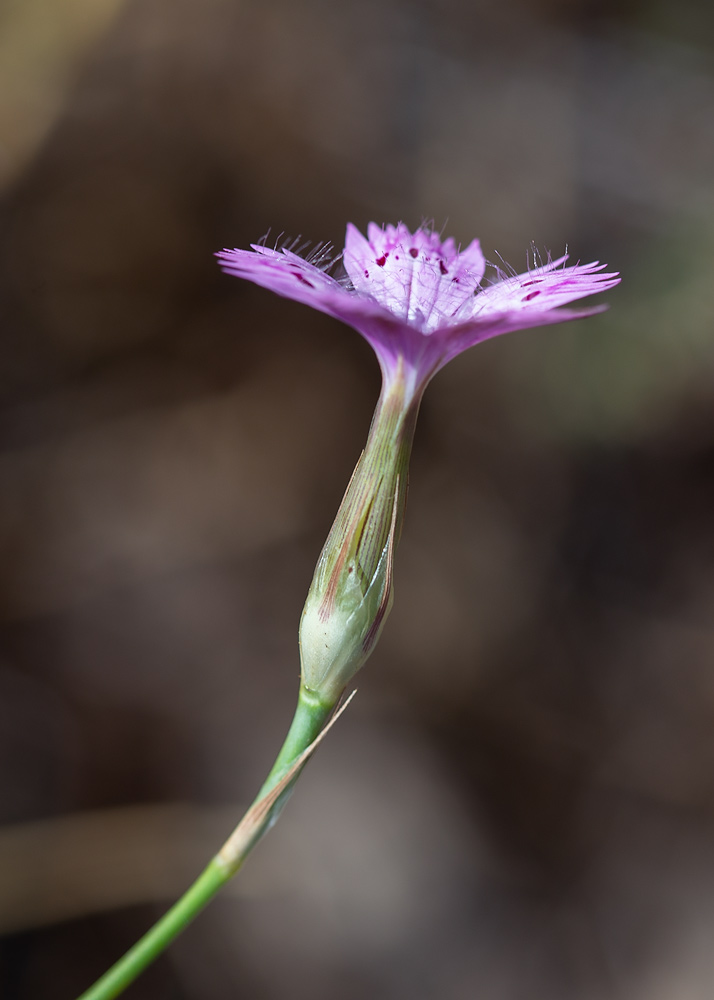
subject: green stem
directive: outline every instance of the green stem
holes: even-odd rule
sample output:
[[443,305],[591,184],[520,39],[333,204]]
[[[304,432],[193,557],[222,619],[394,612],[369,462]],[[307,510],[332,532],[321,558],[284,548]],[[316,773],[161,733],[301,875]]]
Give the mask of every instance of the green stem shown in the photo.
[[[123,992],[175,939],[240,868],[248,853],[259,839],[259,835],[249,842],[244,852],[228,865],[219,854],[215,857],[181,898],[129,951],[82,995],[78,1000],[110,1000]],[[289,732],[274,764],[255,801],[259,802],[285,775],[291,766],[319,735],[333,707],[322,702],[301,686],[297,707]],[[261,834],[275,821],[289,794],[290,788],[274,803]]]
[[296,710],[290,728],[280,751],[254,802],[257,802],[277,784],[293,763],[318,736],[335,704],[327,704],[301,684]]

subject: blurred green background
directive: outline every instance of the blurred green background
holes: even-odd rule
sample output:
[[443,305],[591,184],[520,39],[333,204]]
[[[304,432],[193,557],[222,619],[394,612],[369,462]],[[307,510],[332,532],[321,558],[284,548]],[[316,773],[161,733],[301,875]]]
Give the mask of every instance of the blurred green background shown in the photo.
[[622,270],[607,314],[580,324],[523,332],[486,343],[453,362],[430,387],[418,426],[406,527],[396,566],[396,607],[350,709],[310,766],[284,818],[234,885],[132,991],[136,1000],[364,1000],[709,1000],[714,971],[714,6],[704,0],[469,0],[4,0],[0,13],[0,923],[0,994],[4,1000],[70,1000],[137,938],[220,844],[265,774],[290,719],[298,682],[297,622],[316,558],[363,442],[378,389],[378,366],[357,334],[330,319],[220,273],[211,253],[281,232],[342,244],[345,222],[432,220],[463,243],[479,235],[487,255],[524,270],[529,244]]

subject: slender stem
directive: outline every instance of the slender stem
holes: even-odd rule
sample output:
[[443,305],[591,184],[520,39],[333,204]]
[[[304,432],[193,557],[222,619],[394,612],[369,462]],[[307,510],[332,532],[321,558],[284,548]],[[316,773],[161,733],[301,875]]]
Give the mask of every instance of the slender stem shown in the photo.
[[328,705],[301,684],[296,710],[290,728],[280,751],[255,800],[257,802],[276,785],[300,754],[317,738],[334,706],[333,702]]
[[205,906],[230,877],[226,870],[213,859],[179,901],[114,965],[82,995],[81,1000],[109,1000],[119,995],[147,968]]
[[[270,809],[255,836],[245,842],[245,846],[237,855],[232,851],[230,863],[220,853],[216,855],[187,891],[149,931],[113,966],[82,995],[78,1000],[110,1000],[123,992],[174,940],[210,901],[224,884],[238,871],[251,849],[276,819],[286,800],[300,771]],[[333,706],[325,704],[301,686],[297,707],[290,729],[278,756],[251,809],[280,783],[300,755],[312,744],[324,726]]]

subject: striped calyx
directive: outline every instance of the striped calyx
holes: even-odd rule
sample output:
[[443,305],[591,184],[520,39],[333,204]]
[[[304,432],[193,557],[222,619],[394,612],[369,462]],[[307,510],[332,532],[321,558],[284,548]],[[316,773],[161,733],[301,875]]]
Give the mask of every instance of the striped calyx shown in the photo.
[[357,464],[317,564],[300,623],[300,646],[303,685],[325,702],[334,703],[352,677],[365,662],[375,645],[392,604],[392,576],[393,556],[401,531],[406,502],[409,459],[422,388],[415,395],[404,376],[404,366],[400,364],[390,378],[385,380],[365,448]]

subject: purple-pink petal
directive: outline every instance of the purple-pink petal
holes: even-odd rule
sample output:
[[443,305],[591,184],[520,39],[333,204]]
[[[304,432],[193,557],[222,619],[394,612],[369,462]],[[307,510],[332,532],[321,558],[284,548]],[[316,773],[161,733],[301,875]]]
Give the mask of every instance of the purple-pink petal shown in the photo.
[[254,244],[251,250],[225,249],[216,254],[222,268],[225,272],[251,281],[280,295],[306,304],[352,325],[361,318],[380,318],[387,322],[393,321],[391,315],[377,304],[359,296],[316,266],[288,250],[278,251]]
[[473,301],[472,316],[476,319],[484,319],[495,314],[507,312],[522,312],[547,311],[570,302],[611,288],[620,281],[616,273],[602,273],[606,265],[595,262],[567,267],[558,267],[568,259],[564,257],[526,273],[506,278],[483,290]]
[[430,333],[447,323],[476,292],[484,275],[485,261],[478,241],[474,240],[464,251],[458,252],[452,239],[442,241],[438,233],[420,229],[413,234],[402,224],[380,228],[373,223],[368,226],[368,240],[352,224],[348,225],[343,259],[345,268],[356,291],[377,301],[399,319],[424,333]]

